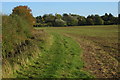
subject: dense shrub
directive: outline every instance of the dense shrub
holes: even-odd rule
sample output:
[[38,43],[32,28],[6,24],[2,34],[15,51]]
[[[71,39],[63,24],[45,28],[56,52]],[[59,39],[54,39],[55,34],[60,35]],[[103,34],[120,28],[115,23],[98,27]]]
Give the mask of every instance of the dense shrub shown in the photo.
[[3,46],[3,50],[2,54],[3,52],[3,57],[5,57],[9,52],[13,51],[14,47],[15,49],[16,44],[20,43],[21,42],[30,37],[31,37],[32,33],[31,32],[31,28],[28,27],[30,26],[27,22],[27,21],[16,15],[11,15],[13,16],[3,16],[2,19],[2,24],[3,28],[2,26],[3,41],[2,40]]

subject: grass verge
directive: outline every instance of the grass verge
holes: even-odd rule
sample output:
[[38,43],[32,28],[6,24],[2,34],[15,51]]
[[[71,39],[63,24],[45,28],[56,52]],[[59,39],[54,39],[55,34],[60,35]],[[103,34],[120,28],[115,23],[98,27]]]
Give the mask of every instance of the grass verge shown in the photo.
[[[82,52],[82,51],[79,46],[75,41],[68,37],[66,37],[56,33],[52,33],[53,37],[53,42],[50,48],[48,49],[43,46],[42,48],[40,47],[42,49],[41,52],[42,53],[37,60],[32,63],[32,65],[28,65],[25,67],[21,68],[21,70],[17,72],[17,77],[20,78],[22,77],[27,78],[92,78],[92,76],[88,74],[88,73],[81,70],[83,67],[83,62],[80,57],[80,56]],[[43,44],[45,43],[40,43]]]

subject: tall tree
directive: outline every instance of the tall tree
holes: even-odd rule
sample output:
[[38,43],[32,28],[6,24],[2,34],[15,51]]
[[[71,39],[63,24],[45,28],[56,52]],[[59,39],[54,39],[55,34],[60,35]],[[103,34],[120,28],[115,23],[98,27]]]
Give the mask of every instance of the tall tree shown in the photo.
[[18,6],[16,7],[12,10],[12,12],[13,10],[12,15],[17,15],[25,19],[31,24],[33,25],[35,23],[35,19],[32,14],[31,11],[31,9],[29,7],[25,6]]
[[56,13],[55,16],[56,19],[62,19],[62,16],[61,15]]
[[87,22],[86,21],[87,25],[94,25],[94,16],[92,14],[91,16],[89,15],[86,20]]
[[55,23],[54,26],[62,27],[67,26],[66,22],[64,20],[60,19],[55,19]]
[[114,17],[110,12],[110,14],[104,13],[106,14],[100,17],[104,20],[104,24],[106,25],[110,25],[115,24],[117,23],[116,19],[118,19]]
[[78,19],[76,19],[76,18],[72,16],[67,14],[63,14],[63,20],[66,21],[68,26],[77,26],[78,24]]
[[94,17],[94,21],[95,25],[100,25],[104,24],[104,22],[102,18],[98,15],[95,15]]
[[43,23],[43,18],[41,16],[37,16],[36,19],[36,23]]
[[78,19],[78,25],[86,25],[87,23],[86,22],[86,18],[82,16],[79,16]]
[[54,26],[55,16],[51,14],[45,14],[43,17],[43,18],[45,22],[46,23],[50,26]]

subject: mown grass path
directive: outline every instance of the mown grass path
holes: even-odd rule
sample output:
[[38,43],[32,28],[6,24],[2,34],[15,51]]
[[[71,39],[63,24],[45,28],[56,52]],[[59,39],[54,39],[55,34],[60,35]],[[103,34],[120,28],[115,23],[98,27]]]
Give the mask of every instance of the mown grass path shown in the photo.
[[50,48],[49,49],[49,50],[43,47],[40,55],[35,61],[31,61],[32,64],[31,65],[23,66],[19,72],[18,70],[16,76],[19,78],[90,78],[91,76],[87,73],[83,71],[82,70],[83,65],[83,61],[82,61],[80,56],[82,52],[80,49],[79,44],[70,38],[56,33],[52,33],[53,37],[53,42]]

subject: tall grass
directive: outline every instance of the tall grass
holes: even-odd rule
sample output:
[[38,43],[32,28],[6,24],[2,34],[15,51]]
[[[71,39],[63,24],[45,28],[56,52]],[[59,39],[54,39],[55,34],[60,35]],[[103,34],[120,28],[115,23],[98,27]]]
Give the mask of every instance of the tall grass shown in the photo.
[[30,63],[30,60],[34,60],[37,55],[38,57],[39,52],[40,52],[37,46],[38,45],[35,45],[34,41],[32,41],[31,37],[33,36],[32,31],[33,31],[32,27],[33,26],[26,22],[28,21],[24,19],[19,16],[15,15],[9,15],[11,16],[3,15],[2,18],[2,38],[3,36],[2,43],[2,58],[3,56],[2,64],[3,68],[2,66],[2,75],[3,73],[2,77],[5,78],[11,78],[15,77],[16,70],[19,70],[22,66],[27,64]]
[[2,24],[3,28],[2,26],[3,41],[3,43],[2,41],[3,45],[3,47],[2,45],[3,49],[2,53],[3,51],[2,56],[5,57],[6,57],[9,52],[13,52],[12,51],[16,46],[18,44],[23,41],[27,39],[31,36],[31,30],[33,30],[29,27],[32,27],[26,22],[27,21],[16,15],[8,16],[3,15],[5,16],[2,16]]

